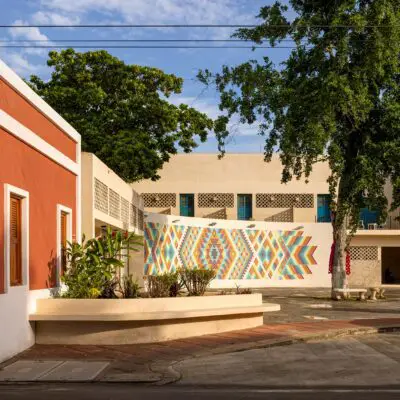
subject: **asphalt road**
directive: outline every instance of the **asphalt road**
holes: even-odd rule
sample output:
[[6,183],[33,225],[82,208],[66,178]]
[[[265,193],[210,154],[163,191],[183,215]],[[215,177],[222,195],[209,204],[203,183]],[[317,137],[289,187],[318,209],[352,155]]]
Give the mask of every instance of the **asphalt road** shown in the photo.
[[111,384],[85,384],[81,385],[71,384],[63,385],[0,386],[0,399],[9,400],[17,399],[42,400],[48,399],[55,400],[129,400],[137,399],[154,400],[184,400],[189,399],[194,400],[207,399],[228,400],[251,399],[286,400],[321,400],[355,400],[400,399],[400,387],[350,388],[343,387],[329,388],[309,388],[305,389],[297,388],[288,389],[283,387],[265,388],[222,387],[202,388],[194,386],[182,387],[175,387],[167,386],[156,388],[125,384],[121,385]]
[[386,388],[391,387],[400,387],[400,334],[396,333],[355,336],[329,340],[324,340],[287,346],[257,349],[240,352],[188,359],[174,365],[174,369],[180,372],[181,378],[175,385],[224,385],[225,387],[242,385],[267,388],[276,387],[289,389],[301,387],[305,388],[316,387],[324,388],[331,387],[365,388],[374,387]]
[[33,400],[49,399],[54,400],[162,400],[210,399],[225,400],[250,399],[293,400],[353,400],[400,399],[400,334],[396,333],[347,337],[339,339],[297,344],[288,346],[259,349],[186,360],[174,365],[174,369],[182,374],[181,379],[173,384],[162,386],[148,386],[128,383],[46,384],[18,385],[14,384],[0,385],[0,400],[26,399]]

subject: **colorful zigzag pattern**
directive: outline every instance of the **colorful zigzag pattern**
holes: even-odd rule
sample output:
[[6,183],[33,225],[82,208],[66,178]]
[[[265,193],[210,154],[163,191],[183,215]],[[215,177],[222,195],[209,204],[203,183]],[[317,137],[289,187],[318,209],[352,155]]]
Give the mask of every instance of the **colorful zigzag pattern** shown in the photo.
[[145,275],[153,275],[168,272],[172,272],[181,267],[213,268],[216,272],[216,279],[274,279],[283,280],[304,279],[305,275],[312,274],[311,266],[317,265],[314,255],[317,247],[309,244],[312,238],[308,236],[303,236],[304,231],[273,231],[261,230],[208,228],[177,225],[166,225],[148,222],[144,226],[145,250]]

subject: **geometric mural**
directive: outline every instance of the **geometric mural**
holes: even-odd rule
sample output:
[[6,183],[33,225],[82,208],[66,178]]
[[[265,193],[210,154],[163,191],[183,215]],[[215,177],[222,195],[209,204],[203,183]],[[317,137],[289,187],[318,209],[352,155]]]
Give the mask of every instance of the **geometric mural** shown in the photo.
[[314,256],[317,246],[310,245],[312,236],[303,236],[304,232],[299,230],[281,231],[242,229],[225,229],[206,227],[198,227],[179,225],[167,225],[150,222],[146,222],[144,228],[145,275],[155,275],[167,272],[173,272],[182,267],[213,268],[216,272],[216,279],[270,279],[287,280],[304,279],[305,275],[313,274],[311,268],[317,264]]

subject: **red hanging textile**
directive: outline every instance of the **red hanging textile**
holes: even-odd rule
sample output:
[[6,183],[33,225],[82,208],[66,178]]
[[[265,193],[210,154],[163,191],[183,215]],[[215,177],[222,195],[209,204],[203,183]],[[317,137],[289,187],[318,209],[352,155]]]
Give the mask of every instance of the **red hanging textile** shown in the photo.
[[350,275],[351,271],[351,263],[350,254],[348,250],[346,250],[346,275]]
[[334,254],[335,246],[335,242],[334,240],[331,246],[331,249],[329,261],[329,266],[328,273],[331,274],[333,273]]
[[[335,248],[335,241],[334,241],[331,246],[331,250],[330,254],[329,265],[328,273],[331,274],[333,273],[334,254]],[[350,275],[351,271],[351,261],[350,254],[348,250],[346,250],[346,275]]]

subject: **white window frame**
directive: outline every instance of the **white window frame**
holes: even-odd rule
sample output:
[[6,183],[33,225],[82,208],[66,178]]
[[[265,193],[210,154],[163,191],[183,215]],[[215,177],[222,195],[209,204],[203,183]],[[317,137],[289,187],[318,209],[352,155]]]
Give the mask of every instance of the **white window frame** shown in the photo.
[[[7,293],[11,290],[17,289],[22,286],[29,287],[29,228],[30,230],[29,221],[29,192],[9,184],[4,184],[4,258],[5,262],[4,267],[4,292]],[[11,195],[15,195],[21,198],[21,247],[22,253],[21,257],[22,269],[22,284],[17,286],[11,286],[10,283],[10,213]]]
[[56,250],[57,260],[56,283],[57,286],[61,286],[61,256],[62,252],[61,245],[61,215],[63,211],[67,216],[67,241],[72,242],[72,218],[73,214],[72,209],[65,206],[61,204],[57,204],[57,211],[56,215],[57,221],[57,232],[56,236],[57,240]]

